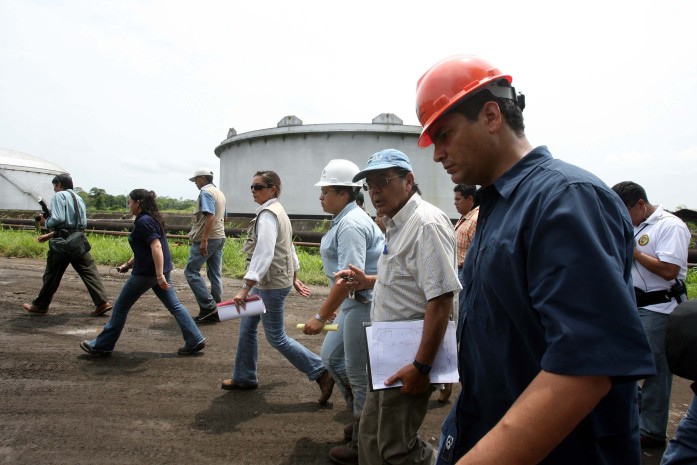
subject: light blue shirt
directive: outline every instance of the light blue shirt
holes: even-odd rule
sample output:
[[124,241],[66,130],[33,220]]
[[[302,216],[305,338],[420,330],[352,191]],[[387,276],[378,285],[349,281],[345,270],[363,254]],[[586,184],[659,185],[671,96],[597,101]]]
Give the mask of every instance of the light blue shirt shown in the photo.
[[[46,221],[46,227],[49,229],[61,228],[62,229],[75,229],[78,225],[73,198],[71,194],[72,190],[65,190],[55,193],[51,200],[50,205],[51,216]],[[80,223],[83,228],[87,226],[86,207],[81,197],[75,193],[75,197],[79,206],[81,219]]]
[[[361,209],[355,202],[350,202],[333,220],[328,231],[321,240],[320,253],[324,270],[334,286],[334,273],[341,270],[348,269],[349,264],[365,270],[366,274],[371,275],[377,274],[377,263],[384,246],[384,236],[378,227],[366,212]],[[364,290],[360,295],[370,300],[372,299],[372,291]],[[345,310],[356,300],[346,299],[342,305]]]

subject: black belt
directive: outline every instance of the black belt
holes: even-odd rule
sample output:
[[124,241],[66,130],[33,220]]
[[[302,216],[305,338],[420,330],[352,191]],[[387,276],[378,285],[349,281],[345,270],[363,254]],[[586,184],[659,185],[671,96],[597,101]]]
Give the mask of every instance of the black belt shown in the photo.
[[84,232],[84,228],[60,228],[55,230],[56,235],[64,238],[64,239],[76,232]]
[[673,297],[672,296],[670,290],[666,290],[647,292],[635,287],[634,289],[638,308],[644,307],[661,303],[666,303],[671,301]]

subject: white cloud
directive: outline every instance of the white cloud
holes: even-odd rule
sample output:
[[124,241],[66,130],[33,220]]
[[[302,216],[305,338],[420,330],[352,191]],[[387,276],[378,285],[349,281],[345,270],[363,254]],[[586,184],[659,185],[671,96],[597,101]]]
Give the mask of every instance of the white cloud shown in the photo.
[[694,186],[694,109],[697,97],[697,32],[691,23],[697,15],[697,3],[678,0],[563,3],[552,1],[477,3],[457,1],[407,2],[400,1],[335,3],[311,0],[298,2],[267,1],[247,2],[207,1],[73,0],[69,2],[1,0],[0,17],[0,145],[46,158],[69,168],[86,188],[99,187],[114,193],[129,192],[136,180],[162,195],[195,197],[186,177],[199,165],[218,166],[213,150],[233,126],[239,133],[272,127],[285,115],[295,114],[307,124],[367,122],[382,112],[396,113],[407,124],[416,124],[413,98],[417,78],[434,63],[449,55],[468,51],[485,57],[513,76],[515,86],[527,95],[526,123],[531,142],[549,145],[556,156],[581,165],[608,181],[633,176],[646,178],[653,192],[667,199],[666,205],[697,204]]

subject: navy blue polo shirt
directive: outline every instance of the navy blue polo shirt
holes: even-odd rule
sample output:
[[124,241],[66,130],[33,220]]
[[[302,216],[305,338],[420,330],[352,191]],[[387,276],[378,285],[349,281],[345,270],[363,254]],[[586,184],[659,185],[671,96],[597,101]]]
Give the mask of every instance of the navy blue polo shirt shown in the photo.
[[[453,463],[491,430],[541,370],[557,374],[610,376],[614,382],[611,391],[582,423],[541,464],[639,464],[638,417],[635,380],[654,374],[652,356],[636,310],[631,277],[633,234],[626,209],[617,195],[595,176],[579,168],[553,158],[544,145],[529,153],[494,183],[481,190],[481,204],[476,234],[466,257],[463,274],[466,278],[461,300],[459,365],[463,391],[444,425],[439,463]],[[451,446],[444,451],[448,436],[452,436]]]
[[163,230],[159,223],[152,216],[141,212],[136,218],[134,222],[134,228],[129,237],[129,244],[133,251],[134,255],[134,263],[132,275],[155,276],[155,267],[150,247],[150,243],[154,240],[159,240],[161,244],[163,253],[164,265],[163,273],[169,273],[173,268],[167,240]]

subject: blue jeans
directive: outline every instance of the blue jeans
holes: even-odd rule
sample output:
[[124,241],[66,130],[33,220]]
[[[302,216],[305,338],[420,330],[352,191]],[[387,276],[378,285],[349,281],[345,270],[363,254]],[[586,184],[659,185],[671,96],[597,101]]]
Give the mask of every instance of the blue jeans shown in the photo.
[[681,420],[677,428],[674,438],[670,440],[662,458],[661,465],[693,465],[697,463],[697,397],[694,397],[687,411],[686,417]]
[[640,408],[640,420],[639,425],[641,434],[652,439],[665,440],[668,422],[672,384],[672,374],[669,370],[665,354],[665,346],[666,328],[669,315],[653,312],[640,307],[638,310],[641,322],[644,328],[654,360],[656,368],[656,375],[645,379],[641,387]]
[[89,345],[95,350],[113,351],[123,329],[130,309],[147,290],[152,289],[158,298],[175,318],[182,332],[186,346],[195,347],[204,338],[190,314],[178,299],[170,278],[170,274],[166,272],[165,277],[170,286],[166,291],[157,286],[157,279],[153,276],[130,275],[123,287],[113,306],[111,317],[100,334],[93,340],[89,341]]
[[[349,406],[353,410],[354,418],[359,419],[365,403],[366,393],[368,386],[367,363],[367,349],[363,322],[370,322],[370,303],[362,304],[345,301],[334,323],[338,325],[338,331],[328,331],[321,349],[321,355],[324,365],[331,374]],[[346,388],[349,384],[353,395],[353,401],[349,396]],[[350,308],[345,308],[348,302]]]
[[[222,268],[223,250],[225,239],[208,239],[208,256],[203,256],[200,252],[200,243],[191,243],[188,260],[184,270],[184,274],[200,308],[206,310],[215,308],[216,304],[222,301],[223,290],[222,279]],[[210,282],[210,292],[203,278],[201,277],[200,272],[205,263],[207,270],[207,276]]]
[[314,381],[324,374],[325,370],[320,357],[286,335],[284,327],[284,307],[285,299],[290,291],[290,287],[280,289],[260,290],[255,287],[249,294],[257,294],[261,297],[267,312],[261,315],[245,317],[241,319],[237,349],[232,376],[233,382],[245,385],[258,384],[257,371],[258,350],[257,327],[261,320],[266,338],[270,345],[278,351],[296,368],[307,376],[309,380]]

